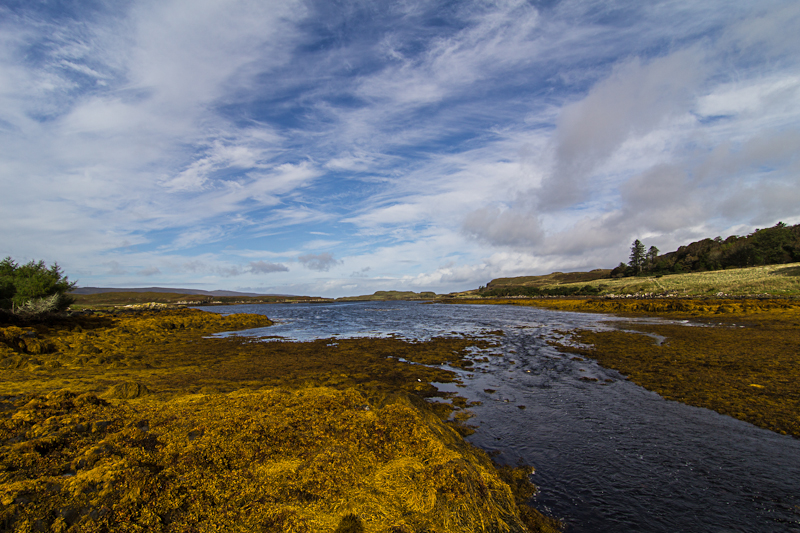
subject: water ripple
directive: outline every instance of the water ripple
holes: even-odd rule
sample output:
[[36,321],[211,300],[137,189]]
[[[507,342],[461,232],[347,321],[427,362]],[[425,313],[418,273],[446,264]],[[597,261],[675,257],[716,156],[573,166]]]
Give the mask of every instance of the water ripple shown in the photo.
[[567,520],[568,532],[757,532],[800,531],[800,440],[764,430],[712,411],[665,400],[590,360],[580,361],[559,353],[546,341],[563,337],[563,333],[575,328],[606,329],[610,319],[597,315],[508,306],[430,305],[406,302],[368,302],[356,303],[270,305],[203,308],[218,312],[259,312],[279,321],[276,326],[236,333],[253,336],[274,336],[300,341],[335,337],[396,336],[412,340],[504,330],[505,336],[491,336],[498,344],[488,362],[478,362],[470,372],[459,371],[466,388],[440,384],[483,404],[473,409],[479,430],[469,438],[477,447],[498,452],[498,459],[511,464],[521,460],[536,467],[533,480],[541,489],[534,502],[537,507]]

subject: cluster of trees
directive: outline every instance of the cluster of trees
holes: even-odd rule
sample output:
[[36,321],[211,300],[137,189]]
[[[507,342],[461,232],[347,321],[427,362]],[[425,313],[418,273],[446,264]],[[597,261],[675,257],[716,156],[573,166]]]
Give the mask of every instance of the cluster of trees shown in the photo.
[[48,268],[43,261],[32,261],[21,266],[8,256],[0,262],[0,309],[20,315],[35,315],[63,311],[74,302],[73,298],[66,294],[75,287],[75,282],[70,282],[57,263]]
[[534,297],[549,296],[589,296],[599,294],[602,289],[590,285],[586,285],[582,287],[574,286],[559,286],[543,288],[527,286],[505,286],[481,290],[480,295],[483,297],[499,297],[522,296]]
[[630,260],[627,264],[622,263],[612,271],[611,276],[617,277],[704,271],[796,262],[800,261],[800,225],[789,226],[781,222],[770,228],[758,229],[746,236],[731,236],[724,240],[720,237],[698,241],[685,246],[679,247],[677,251],[659,255],[659,250],[653,246],[645,253],[645,246],[637,239],[631,246]]

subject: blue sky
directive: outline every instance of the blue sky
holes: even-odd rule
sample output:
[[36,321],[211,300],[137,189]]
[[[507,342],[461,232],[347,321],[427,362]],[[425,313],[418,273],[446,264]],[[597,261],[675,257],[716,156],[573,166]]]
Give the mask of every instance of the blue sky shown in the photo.
[[612,267],[626,259],[633,238],[667,251],[698,238],[750,233],[755,228],[800,221],[800,3],[793,1],[394,1],[188,0],[128,1],[5,1],[0,1],[0,255],[57,262],[82,286],[166,286],[332,296],[363,294],[389,289],[446,292],[475,288],[496,277]]

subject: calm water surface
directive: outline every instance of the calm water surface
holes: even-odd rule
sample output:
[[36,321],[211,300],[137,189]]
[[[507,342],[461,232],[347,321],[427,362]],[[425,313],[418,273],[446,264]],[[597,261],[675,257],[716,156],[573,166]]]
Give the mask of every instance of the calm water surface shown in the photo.
[[[666,400],[631,383],[615,371],[605,369],[590,361],[574,361],[546,344],[548,340],[559,339],[567,329],[609,327],[613,317],[510,306],[447,305],[406,302],[362,302],[356,303],[263,305],[203,308],[208,311],[264,313],[278,324],[235,334],[301,340],[391,335],[420,340],[438,336],[486,333],[502,329],[504,336],[491,336],[499,343],[488,363],[479,363],[469,372],[458,371],[465,387],[448,384],[439,386],[484,403],[473,409],[478,430],[468,440],[508,463],[523,461],[536,467],[534,481],[541,489],[534,502],[539,509],[566,520],[568,532],[800,532],[800,439],[782,436],[714,412]],[[597,378],[597,383],[580,379]]]

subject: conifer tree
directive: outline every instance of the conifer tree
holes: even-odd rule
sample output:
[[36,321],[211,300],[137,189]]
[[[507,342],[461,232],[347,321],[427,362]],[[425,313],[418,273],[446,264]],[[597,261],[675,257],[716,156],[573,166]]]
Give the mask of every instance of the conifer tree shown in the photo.
[[644,244],[637,238],[632,244],[629,265],[633,269],[636,274],[640,273],[645,262],[646,256]]

